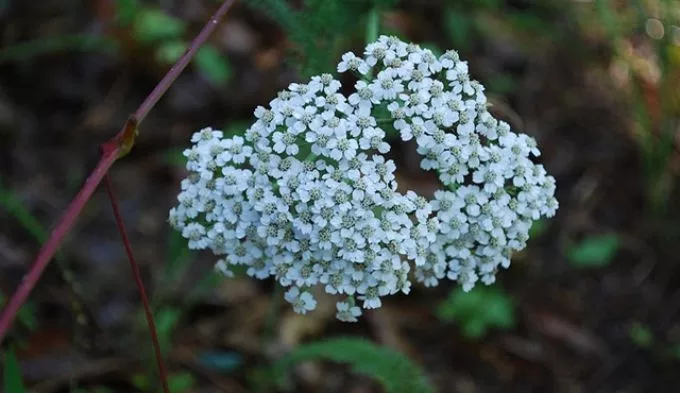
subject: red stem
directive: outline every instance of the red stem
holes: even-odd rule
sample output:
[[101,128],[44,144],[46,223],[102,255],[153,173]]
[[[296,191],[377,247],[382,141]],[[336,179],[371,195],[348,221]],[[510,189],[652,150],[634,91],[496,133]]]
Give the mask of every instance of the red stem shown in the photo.
[[29,271],[4,308],[0,317],[0,345],[3,342],[19,310],[24,303],[54,255],[66,235],[70,230],[87,202],[114,162],[132,148],[137,131],[137,127],[164,94],[187,65],[198,49],[215,29],[219,21],[234,2],[234,0],[225,0],[192,42],[190,47],[153,90],[131,117],[117,135],[102,146],[102,155],[99,162],[84,184],[82,188],[70,204],[47,241],[41,248]]
[[150,333],[160,379],[164,393],[169,393],[169,389],[167,381],[167,374],[162,355],[156,328],[151,308],[141,276],[139,267],[134,257],[131,244],[124,225],[117,200],[114,194],[109,174],[105,174],[104,181],[105,188],[111,202],[112,207],[117,227],[121,236],[139,293],[143,306],[148,327]]
[[47,242],[43,245],[35,261],[30,270],[24,277],[21,283],[3,310],[0,320],[0,342],[1,344],[14,319],[19,310],[36,284],[45,268],[52,258],[68,231],[72,226],[86,203],[94,192],[102,178],[116,159],[118,154],[117,147],[108,154],[103,154],[99,162],[79,192],[71,203],[55,228]]

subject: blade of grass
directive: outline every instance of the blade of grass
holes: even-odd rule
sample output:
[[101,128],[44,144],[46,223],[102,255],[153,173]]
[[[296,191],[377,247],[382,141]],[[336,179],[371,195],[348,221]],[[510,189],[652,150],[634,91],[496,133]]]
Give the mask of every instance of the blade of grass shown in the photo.
[[2,178],[0,178],[0,205],[12,216],[40,243],[44,242],[47,236],[41,224],[23,205],[21,201],[9,190],[4,187],[2,183]]
[[12,348],[9,348],[5,354],[5,363],[3,373],[4,385],[4,392],[19,393],[27,392],[22,380],[21,369],[17,358]]
[[115,41],[105,38],[91,35],[79,34],[73,35],[65,35],[54,37],[45,37],[23,42],[8,46],[0,50],[0,63],[23,60],[49,53],[77,51],[113,51],[117,49]]

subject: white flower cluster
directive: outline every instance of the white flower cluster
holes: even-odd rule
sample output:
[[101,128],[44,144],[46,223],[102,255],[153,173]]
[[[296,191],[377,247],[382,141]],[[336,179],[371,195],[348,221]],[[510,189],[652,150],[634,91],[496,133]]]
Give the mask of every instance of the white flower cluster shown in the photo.
[[[216,268],[230,276],[230,266],[245,265],[249,275],[261,279],[273,277],[288,290],[284,296],[296,312],[305,313],[317,305],[309,289],[320,285],[327,293],[346,297],[337,303],[337,318],[355,322],[363,309],[381,307],[381,297],[410,290],[409,273],[413,264],[416,280],[433,287],[443,277],[458,281],[467,291],[480,277],[487,285],[493,282],[498,266],[508,267],[511,253],[525,246],[532,221],[542,216],[553,216],[557,208],[554,179],[529,158],[539,154],[535,141],[528,136],[512,133],[506,123],[497,121],[488,113],[482,85],[469,79],[467,65],[452,50],[438,58],[430,51],[385,35],[366,47],[363,59],[347,52],[338,66],[338,72],[375,73],[375,77],[355,83],[355,91],[347,97],[340,93],[341,83],[328,74],[313,77],[308,84],[293,84],[270,103],[269,108],[259,107],[255,110],[256,121],[242,137],[225,138],[222,132],[206,128],[193,135],[193,146],[185,151],[189,175],[182,183],[177,206],[170,211],[170,224],[182,232],[192,249],[209,249],[221,257]],[[438,191],[431,202],[411,191],[399,193],[394,174],[395,164],[382,155],[390,150],[382,123],[398,131],[403,140],[415,139],[422,158],[421,167],[436,171],[445,189]],[[375,113],[383,113],[390,118],[377,119]]]

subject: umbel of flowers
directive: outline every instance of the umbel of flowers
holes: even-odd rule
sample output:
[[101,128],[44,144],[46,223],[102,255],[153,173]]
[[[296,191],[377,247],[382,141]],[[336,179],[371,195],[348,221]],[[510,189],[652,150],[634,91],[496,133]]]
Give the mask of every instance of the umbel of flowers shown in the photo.
[[[182,181],[177,205],[170,210],[170,223],[187,238],[191,249],[209,249],[220,258],[215,267],[228,277],[233,266],[244,265],[249,276],[261,279],[272,277],[287,290],[284,297],[298,313],[306,313],[317,306],[310,289],[320,286],[327,294],[338,295],[337,316],[342,321],[356,321],[362,310],[380,307],[382,297],[400,292],[409,294],[412,277],[426,286],[436,286],[442,278],[457,281],[467,291],[478,282],[493,284],[498,267],[509,267],[511,254],[525,247],[533,220],[554,215],[559,204],[554,196],[556,180],[530,158],[540,154],[535,141],[528,135],[513,133],[508,125],[489,114],[483,86],[469,77],[467,65],[454,50],[437,57],[429,50],[384,35],[365,48],[363,58],[346,52],[337,68],[338,73],[352,72],[360,78],[349,97],[340,93],[341,83],[329,74],[312,77],[308,84],[292,84],[265,107],[255,109],[256,120],[243,136],[226,137],[221,131],[206,128],[192,135],[192,146],[186,150],[188,177]],[[390,150],[385,129],[397,130],[402,140],[415,140],[423,169],[436,171],[443,186],[430,201],[412,191],[400,192],[395,177],[395,164],[382,155]]]

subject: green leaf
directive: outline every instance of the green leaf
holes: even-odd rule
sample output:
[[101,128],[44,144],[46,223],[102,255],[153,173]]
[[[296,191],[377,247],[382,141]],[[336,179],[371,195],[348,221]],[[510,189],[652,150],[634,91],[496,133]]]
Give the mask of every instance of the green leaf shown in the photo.
[[225,137],[232,137],[238,135],[244,135],[245,131],[249,128],[251,124],[251,120],[237,120],[235,121],[231,121],[225,125],[224,129],[224,133]]
[[51,37],[41,37],[7,46],[0,48],[0,63],[16,61],[25,61],[41,55],[47,55],[64,52],[86,51],[101,52],[115,52],[118,48],[118,43],[109,38],[85,34],[70,34],[68,35],[59,35]]
[[642,324],[636,321],[629,329],[629,336],[632,341],[637,345],[644,348],[649,348],[653,344],[654,338],[652,331],[647,326]]
[[444,24],[445,30],[456,48],[461,49],[465,49],[469,47],[470,42],[469,38],[472,27],[471,16],[466,12],[451,7],[447,7],[444,12]]
[[197,52],[194,60],[197,67],[204,76],[212,83],[217,86],[224,86],[231,76],[232,72],[231,66],[226,57],[221,54],[215,47],[209,45],[205,45]]
[[270,375],[274,381],[280,381],[297,363],[313,360],[329,360],[334,362],[350,364],[354,372],[372,377],[383,385],[387,393],[429,393],[434,391],[425,378],[422,370],[404,355],[391,349],[382,347],[364,339],[341,337],[303,345],[275,363],[272,367],[261,375]]
[[131,24],[134,20],[135,15],[138,10],[138,0],[117,0],[117,17],[121,25],[127,25]]
[[167,64],[174,64],[182,55],[186,51],[187,47],[186,42],[178,40],[173,40],[167,41],[159,45],[155,51],[155,56],[156,60],[160,63]]
[[547,224],[546,220],[542,219],[540,219],[533,222],[531,227],[529,230],[529,234],[530,238],[535,238],[540,236],[546,232],[547,228]]
[[136,373],[138,374],[134,374],[131,378],[131,382],[133,386],[134,386],[139,390],[145,391],[146,390],[150,387],[149,378],[145,374],[141,373]]
[[[512,93],[516,91],[518,86],[518,82],[509,74],[500,73],[492,76],[488,80],[488,86],[489,91],[493,93],[506,95]],[[540,220],[535,222],[541,222]]]
[[462,288],[458,287],[451,292],[448,298],[437,307],[436,313],[440,319],[446,322],[457,322],[464,336],[470,338],[480,338],[491,328],[509,329],[514,327],[516,323],[514,306],[509,296],[497,287],[477,286],[467,293]]
[[164,354],[170,349],[171,343],[172,335],[182,315],[182,313],[180,309],[172,307],[165,307],[156,312],[155,318],[156,322],[159,342],[161,349]]
[[167,14],[160,9],[146,8],[138,11],[133,27],[133,33],[135,38],[142,42],[148,43],[161,41],[169,39],[175,39],[180,37],[184,34],[186,27],[183,21]]
[[425,49],[429,49],[435,56],[440,57],[444,52],[441,47],[437,44],[433,42],[424,42],[420,44],[421,47]]
[[162,284],[174,286],[177,283],[181,282],[191,264],[193,259],[193,255],[188,247],[188,241],[183,237],[179,231],[170,231],[168,236],[167,245],[167,257],[168,261],[165,267],[165,273],[162,277]]
[[5,358],[3,376],[4,383],[3,384],[4,392],[19,393],[27,392],[22,380],[20,365],[13,350],[9,349],[5,354]]
[[173,147],[167,149],[161,153],[160,157],[160,161],[167,165],[180,168],[184,168],[187,162],[187,158],[183,154],[185,149],[182,147]]
[[674,344],[670,346],[666,352],[668,356],[669,356],[676,359],[676,360],[680,360],[680,344]]
[[570,248],[567,253],[567,256],[573,266],[581,268],[598,267],[602,267],[608,265],[613,259],[620,246],[620,240],[617,234],[611,233],[602,235],[588,237],[578,244]]
[[181,373],[175,374],[169,377],[168,380],[169,389],[171,393],[183,393],[194,387],[196,385],[196,381],[194,377],[190,373],[185,372]]
[[47,234],[37,218],[23,205],[22,201],[18,198],[8,189],[4,188],[0,178],[0,206],[4,209],[19,222],[24,229],[26,229],[37,242],[42,243],[46,240]]

